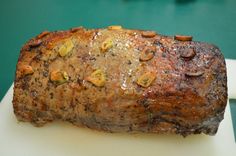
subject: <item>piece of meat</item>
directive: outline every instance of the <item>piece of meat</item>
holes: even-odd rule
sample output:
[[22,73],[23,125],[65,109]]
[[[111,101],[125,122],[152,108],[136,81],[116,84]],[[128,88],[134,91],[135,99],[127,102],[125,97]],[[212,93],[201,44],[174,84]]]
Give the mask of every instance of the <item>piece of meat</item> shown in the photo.
[[213,135],[217,132],[219,124],[223,118],[227,100],[227,82],[225,60],[219,49],[215,46],[207,43],[192,41],[192,37],[178,35],[174,37],[164,36],[151,31],[133,30],[125,29],[119,26],[111,26],[105,29],[85,29],[81,27],[66,31],[44,32],[27,42],[21,50],[17,66],[14,87],[14,96],[13,100],[14,112],[18,120],[30,122],[37,126],[42,126],[47,123],[56,120],[67,121],[79,126],[84,126],[95,129],[112,132],[138,132],[161,133],[174,133],[184,135],[203,133]]

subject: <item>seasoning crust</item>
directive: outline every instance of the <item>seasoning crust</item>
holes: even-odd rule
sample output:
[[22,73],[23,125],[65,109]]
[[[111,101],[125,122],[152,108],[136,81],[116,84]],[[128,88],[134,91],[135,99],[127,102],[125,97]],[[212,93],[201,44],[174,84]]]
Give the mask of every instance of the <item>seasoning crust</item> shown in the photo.
[[13,102],[14,112],[19,121],[30,122],[36,126],[42,126],[47,123],[56,120],[68,121],[78,126],[84,126],[89,128],[111,132],[137,132],[160,133],[172,133],[185,135],[203,133],[212,135],[216,133],[220,122],[223,118],[227,99],[227,84],[225,60],[219,49],[211,44],[193,41],[191,36],[165,36],[153,31],[124,29],[120,26],[110,26],[103,29],[86,29],[82,27],[73,28],[67,31],[58,31],[52,32],[46,31],[31,39],[22,47],[18,61],[16,71]]

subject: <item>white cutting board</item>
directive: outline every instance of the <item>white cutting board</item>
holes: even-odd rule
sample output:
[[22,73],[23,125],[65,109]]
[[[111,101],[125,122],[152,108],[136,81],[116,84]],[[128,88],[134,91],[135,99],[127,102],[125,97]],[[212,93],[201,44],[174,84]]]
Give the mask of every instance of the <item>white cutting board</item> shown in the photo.
[[[12,103],[13,85],[11,87],[2,101],[0,105],[0,156],[133,156],[131,155],[140,156],[186,156],[236,156],[236,145],[234,138],[233,130],[229,106],[227,108],[225,114],[225,118],[220,125],[218,132],[215,136],[197,135],[188,136],[187,138],[175,135],[140,134],[128,134],[97,132],[99,131],[92,130],[85,128],[78,128],[68,123],[58,122],[54,122],[40,128],[37,128],[28,123],[18,123],[13,113]],[[231,86],[236,86],[233,78],[235,73],[233,72],[236,67],[236,62],[231,60],[227,60],[229,88],[229,93],[230,97],[235,97],[236,90]]]

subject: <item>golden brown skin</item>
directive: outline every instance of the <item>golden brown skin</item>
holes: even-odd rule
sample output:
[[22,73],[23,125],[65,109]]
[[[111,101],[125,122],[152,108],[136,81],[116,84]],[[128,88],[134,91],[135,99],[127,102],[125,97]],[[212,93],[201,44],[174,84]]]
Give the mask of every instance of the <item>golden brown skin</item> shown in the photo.
[[22,48],[17,65],[13,100],[14,112],[18,120],[30,122],[37,126],[41,126],[49,122],[56,120],[68,121],[76,125],[112,132],[124,132],[174,133],[184,135],[203,133],[211,135],[216,133],[220,122],[223,118],[227,99],[227,89],[226,70],[224,58],[217,47],[210,44],[188,40],[179,40],[173,37],[163,36],[151,31],[133,30],[116,27],[105,29],[86,29],[79,27],[68,31],[44,32],[29,41]]

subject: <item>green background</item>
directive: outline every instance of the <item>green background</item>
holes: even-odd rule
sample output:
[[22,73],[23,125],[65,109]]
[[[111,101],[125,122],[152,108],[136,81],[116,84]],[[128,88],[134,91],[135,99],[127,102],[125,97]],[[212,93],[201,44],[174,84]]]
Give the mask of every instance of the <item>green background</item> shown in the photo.
[[105,27],[109,25],[118,24],[127,28],[148,29],[155,30],[160,33],[169,35],[180,34],[194,35],[194,40],[198,40],[213,43],[220,47],[226,58],[236,58],[236,54],[234,51],[236,47],[235,39],[236,35],[236,0],[86,0],[82,1],[78,0],[14,0],[0,0],[0,41],[1,45],[0,70],[0,99],[2,98],[13,81],[16,63],[19,53],[21,47],[27,40],[45,30],[63,30],[78,26],[82,26],[90,28]]

